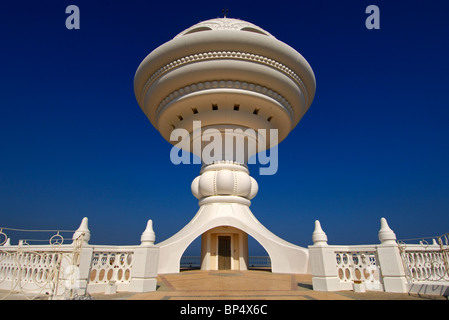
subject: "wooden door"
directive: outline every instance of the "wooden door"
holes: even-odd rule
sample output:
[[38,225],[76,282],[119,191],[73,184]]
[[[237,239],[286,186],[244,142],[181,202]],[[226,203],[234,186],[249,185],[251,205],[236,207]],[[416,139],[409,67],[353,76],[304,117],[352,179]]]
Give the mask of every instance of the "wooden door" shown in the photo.
[[218,236],[218,269],[221,270],[230,270],[231,268],[231,236]]

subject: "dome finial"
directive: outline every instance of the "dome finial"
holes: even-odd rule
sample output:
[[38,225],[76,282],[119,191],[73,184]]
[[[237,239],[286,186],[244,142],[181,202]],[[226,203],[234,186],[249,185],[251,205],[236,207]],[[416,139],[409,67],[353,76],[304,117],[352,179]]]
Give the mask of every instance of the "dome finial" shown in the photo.
[[226,18],[229,10],[226,8],[227,9],[222,9],[222,12],[224,16],[224,18]]

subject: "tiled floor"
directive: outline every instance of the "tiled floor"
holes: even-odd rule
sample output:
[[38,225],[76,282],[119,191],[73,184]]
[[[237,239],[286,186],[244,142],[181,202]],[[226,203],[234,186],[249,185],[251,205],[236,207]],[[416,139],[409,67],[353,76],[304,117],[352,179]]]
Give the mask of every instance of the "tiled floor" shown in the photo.
[[[352,291],[330,292],[323,292],[313,291],[312,286],[311,275],[289,274],[276,274],[266,270],[232,271],[212,271],[190,270],[174,274],[158,275],[157,280],[157,291],[144,293],[121,292],[110,295],[102,293],[90,294],[94,300],[447,300],[441,296],[398,293],[374,292],[357,293]],[[19,293],[11,293],[0,289],[0,300],[23,300],[27,299],[48,300],[47,296],[43,295],[39,296],[31,295],[25,296]]]
[[191,270],[175,274],[160,275],[157,279],[158,287],[156,291],[145,293],[119,293],[115,295],[92,294],[95,300],[112,299],[143,300],[270,300],[430,300],[446,300],[443,296],[419,296],[415,294],[375,292],[357,293],[352,291],[332,292],[318,292],[312,290],[311,275],[287,274],[274,274],[268,271],[262,270],[236,271],[209,271]]

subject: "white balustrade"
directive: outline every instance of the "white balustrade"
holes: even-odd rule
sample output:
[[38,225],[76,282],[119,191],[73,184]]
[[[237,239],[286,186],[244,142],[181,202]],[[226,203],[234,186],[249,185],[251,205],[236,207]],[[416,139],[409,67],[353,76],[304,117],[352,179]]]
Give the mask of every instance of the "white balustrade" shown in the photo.
[[439,245],[436,241],[431,245],[424,241],[419,244],[410,244],[400,243],[399,247],[401,251],[401,255],[403,260],[407,279],[412,283],[423,281],[432,281],[434,282],[449,281],[448,260],[449,262],[449,246],[448,246],[442,242]]
[[328,245],[326,236],[318,220],[315,224],[315,230],[312,236],[315,245],[309,247],[311,273],[314,290],[323,291],[360,290],[383,290],[387,292],[423,292],[446,295],[449,291],[449,275],[448,271],[449,251],[448,234],[441,237],[431,245],[424,241],[417,245],[406,244],[397,242],[395,233],[391,230],[384,218],[382,218],[380,231],[378,235],[381,243],[377,245],[349,246]]
[[69,276],[67,267],[72,264],[74,256],[74,246],[55,246],[11,246],[4,248],[0,248],[0,289],[7,290],[11,292],[26,292],[36,294],[46,294],[51,297],[62,294],[66,289],[65,282]]
[[376,288],[380,289],[380,269],[377,263],[376,252],[375,250],[367,251],[351,251],[357,248],[353,248],[346,251],[336,251],[335,254],[337,271],[340,282],[362,282],[371,288]]
[[[0,289],[7,291],[6,296],[0,296],[0,300],[6,298],[12,293],[18,292],[28,296],[32,295],[31,299],[39,295],[48,295],[50,299],[72,298],[81,296],[88,297],[89,293],[102,292],[111,292],[110,286],[114,286],[119,291],[135,291],[142,292],[155,290],[156,286],[157,264],[159,249],[151,241],[154,237],[152,230],[152,224],[148,223],[141,245],[133,246],[94,246],[87,243],[90,238],[90,232],[87,225],[87,218],[84,218],[79,228],[74,233],[72,238],[73,244],[63,244],[64,238],[58,233],[49,239],[50,245],[29,245],[27,241],[19,241],[19,245],[12,245],[3,230],[8,228],[0,228],[1,241],[0,246]],[[143,265],[148,269],[140,270]],[[17,229],[8,229],[11,230],[25,231]],[[151,231],[151,237],[147,234]]]
[[89,287],[95,290],[90,290],[91,292],[104,291],[104,286],[97,286],[99,285],[114,284],[119,286],[119,290],[126,289],[126,285],[129,285],[131,278],[131,273],[133,265],[133,255],[135,247],[107,247],[103,246],[100,248],[94,246],[89,277]]

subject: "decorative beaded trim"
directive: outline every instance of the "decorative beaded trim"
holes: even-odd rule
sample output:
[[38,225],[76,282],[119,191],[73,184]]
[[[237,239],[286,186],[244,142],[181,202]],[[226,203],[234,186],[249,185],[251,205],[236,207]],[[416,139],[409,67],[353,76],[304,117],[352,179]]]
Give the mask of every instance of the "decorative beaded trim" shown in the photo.
[[270,89],[256,84],[244,82],[227,80],[228,81],[223,80],[219,81],[208,81],[189,85],[172,92],[166,97],[162,100],[158,106],[156,112],[157,117],[164,107],[172,101],[183,96],[191,93],[210,89],[219,88],[231,88],[249,91],[254,91],[274,99],[282,105],[289,113],[292,118],[294,113],[291,104],[283,96],[276,92]]
[[216,195],[217,195],[217,176],[219,171],[217,170],[218,171],[214,171],[213,182],[213,194]]
[[300,77],[296,73],[286,66],[272,59],[259,55],[249,53],[230,51],[216,51],[212,52],[208,52],[191,55],[178,59],[167,64],[159,69],[150,76],[146,82],[141,94],[141,100],[149,88],[158,77],[178,67],[191,63],[199,61],[218,59],[233,59],[250,61],[266,65],[274,68],[284,73],[294,80],[298,85],[303,93],[305,94],[306,100],[308,100],[308,93],[304,84]]
[[233,194],[237,194],[238,181],[236,175],[236,171],[234,170],[232,170],[233,177],[234,181],[233,190]]

